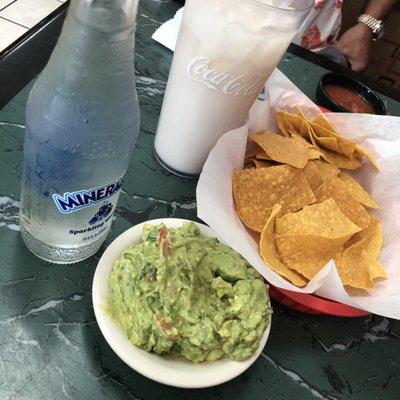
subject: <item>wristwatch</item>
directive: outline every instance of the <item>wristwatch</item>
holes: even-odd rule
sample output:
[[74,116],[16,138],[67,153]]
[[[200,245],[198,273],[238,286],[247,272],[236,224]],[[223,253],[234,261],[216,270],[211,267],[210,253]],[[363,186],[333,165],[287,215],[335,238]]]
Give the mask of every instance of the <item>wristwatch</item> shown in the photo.
[[364,24],[370,28],[372,30],[373,34],[373,40],[375,41],[379,39],[383,36],[384,32],[384,24],[382,20],[379,20],[367,14],[363,14],[359,16],[358,21]]

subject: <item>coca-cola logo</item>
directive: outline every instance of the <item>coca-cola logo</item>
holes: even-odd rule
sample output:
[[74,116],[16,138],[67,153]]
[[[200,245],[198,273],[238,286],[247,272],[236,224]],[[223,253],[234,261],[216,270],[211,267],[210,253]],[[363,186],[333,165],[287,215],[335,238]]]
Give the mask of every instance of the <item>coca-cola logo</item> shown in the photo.
[[226,73],[210,68],[210,59],[204,56],[199,56],[190,60],[187,67],[187,74],[192,79],[202,83],[210,89],[220,91],[226,95],[245,96],[257,95],[260,91],[265,81],[265,77],[261,74],[257,73],[245,73],[238,75],[234,75]]

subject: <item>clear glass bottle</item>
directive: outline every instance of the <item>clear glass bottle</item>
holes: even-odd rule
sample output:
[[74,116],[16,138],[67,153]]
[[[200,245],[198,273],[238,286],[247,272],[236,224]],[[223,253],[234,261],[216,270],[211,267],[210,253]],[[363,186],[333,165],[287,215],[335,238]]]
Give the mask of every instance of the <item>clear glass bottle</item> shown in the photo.
[[23,239],[30,250],[40,258],[55,263],[72,263],[85,259],[97,251],[108,234],[122,183],[139,129],[139,112],[134,73],[134,46],[135,22],[138,0],[72,0],[59,40],[47,65],[31,90],[26,111],[26,129],[21,200],[20,225]]

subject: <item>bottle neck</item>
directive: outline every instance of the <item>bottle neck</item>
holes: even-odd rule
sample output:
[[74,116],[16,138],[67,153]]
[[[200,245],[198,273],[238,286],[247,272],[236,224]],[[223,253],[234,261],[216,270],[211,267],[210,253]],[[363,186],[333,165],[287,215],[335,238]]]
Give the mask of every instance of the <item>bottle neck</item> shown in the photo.
[[78,84],[80,79],[90,80],[93,84],[100,83],[104,79],[113,79],[118,76],[134,76],[134,43],[136,10],[138,0],[72,0],[60,37],[43,75],[51,75],[53,79],[57,79],[66,81],[71,80]]
[[134,26],[137,12],[138,0],[71,0],[69,14],[73,15],[80,23],[87,27],[104,34],[114,34],[123,32],[132,31]]
[[[35,93],[42,95],[50,93],[57,93],[63,96],[80,96],[81,102],[102,102],[105,108],[124,100],[136,97],[134,65],[134,42],[136,7],[130,9],[133,14],[127,15],[120,5],[129,1],[109,0],[72,0],[59,40],[46,67],[35,84]],[[129,2],[137,6],[137,0]]]

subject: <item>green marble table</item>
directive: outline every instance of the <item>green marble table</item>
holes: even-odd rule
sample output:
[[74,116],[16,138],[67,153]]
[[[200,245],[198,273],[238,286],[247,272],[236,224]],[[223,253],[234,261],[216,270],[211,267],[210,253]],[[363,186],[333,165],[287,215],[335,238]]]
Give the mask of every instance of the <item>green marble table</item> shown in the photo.
[[[124,185],[111,234],[100,252],[89,260],[70,266],[56,266],[41,261],[32,256],[22,243],[18,227],[18,218],[25,106],[30,85],[15,97],[0,113],[0,400],[36,400],[49,399],[108,400],[141,399],[145,400],[222,399],[270,400],[341,399],[367,400],[378,399],[400,399],[400,323],[376,316],[358,319],[345,319],[303,314],[274,303],[273,328],[268,342],[261,356],[249,370],[237,379],[218,387],[195,391],[175,389],[152,382],[131,370],[113,352],[105,341],[96,323],[91,302],[91,283],[98,259],[107,244],[128,227],[151,218],[171,216],[196,219],[195,182],[179,178],[160,168],[153,156],[152,145],[172,54],[166,49],[151,40],[150,36],[159,25],[173,15],[179,5],[167,0],[147,0],[142,2],[138,15],[136,58],[136,72],[142,119],[141,131]],[[326,70],[287,53],[279,67],[307,94],[313,99],[317,80]],[[400,104],[385,98],[390,113],[400,116]]]

